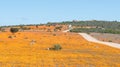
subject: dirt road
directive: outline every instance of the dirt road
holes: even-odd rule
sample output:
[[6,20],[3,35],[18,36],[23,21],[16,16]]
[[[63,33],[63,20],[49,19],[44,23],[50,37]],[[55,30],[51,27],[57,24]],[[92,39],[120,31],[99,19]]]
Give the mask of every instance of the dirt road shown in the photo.
[[85,33],[78,33],[87,40],[91,42],[99,43],[109,46],[116,48],[119,48],[120,50],[120,44],[117,43],[107,42],[100,41]]
[[[77,33],[79,34],[84,38],[89,41],[92,42],[103,44],[109,46],[120,49],[120,44],[111,42],[106,42],[100,41],[89,35],[85,33]],[[64,32],[68,32],[70,30],[64,30],[66,31],[62,31]]]

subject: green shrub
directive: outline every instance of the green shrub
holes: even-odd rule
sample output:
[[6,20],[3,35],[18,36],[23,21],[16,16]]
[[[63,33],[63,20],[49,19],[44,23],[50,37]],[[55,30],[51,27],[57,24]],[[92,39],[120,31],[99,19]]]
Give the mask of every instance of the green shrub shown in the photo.
[[109,42],[112,42],[112,40],[109,40]]
[[53,34],[53,36],[56,36],[56,34]]
[[10,32],[14,34],[15,33],[19,31],[19,29],[17,28],[10,28]]
[[57,44],[55,44],[53,48],[55,50],[61,50],[62,49],[61,45]]
[[8,36],[8,38],[14,38],[12,36]]
[[13,35],[15,36],[10,35],[10,36],[7,37],[10,38],[15,38],[17,36]]
[[61,50],[62,48],[59,44],[55,44],[53,47],[49,48],[46,49],[48,50]]

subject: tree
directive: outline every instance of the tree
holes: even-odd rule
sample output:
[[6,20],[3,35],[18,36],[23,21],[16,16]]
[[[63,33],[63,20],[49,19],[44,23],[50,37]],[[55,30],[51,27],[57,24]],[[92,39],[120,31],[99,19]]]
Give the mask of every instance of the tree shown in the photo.
[[15,33],[19,31],[19,29],[17,28],[10,28],[10,32],[14,34]]

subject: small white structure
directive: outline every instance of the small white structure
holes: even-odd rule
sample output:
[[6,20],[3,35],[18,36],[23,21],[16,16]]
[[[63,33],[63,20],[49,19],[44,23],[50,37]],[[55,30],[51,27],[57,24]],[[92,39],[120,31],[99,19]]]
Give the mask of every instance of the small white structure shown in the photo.
[[72,25],[71,24],[68,26],[69,30],[72,29]]

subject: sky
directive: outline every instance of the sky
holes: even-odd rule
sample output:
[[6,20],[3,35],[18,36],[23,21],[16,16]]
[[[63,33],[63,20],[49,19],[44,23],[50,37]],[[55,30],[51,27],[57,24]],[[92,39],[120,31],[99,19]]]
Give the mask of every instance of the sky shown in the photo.
[[116,21],[114,20],[120,21],[120,0],[0,0],[0,25],[7,25],[30,24],[40,24],[50,22],[70,21],[75,20],[99,20]]

